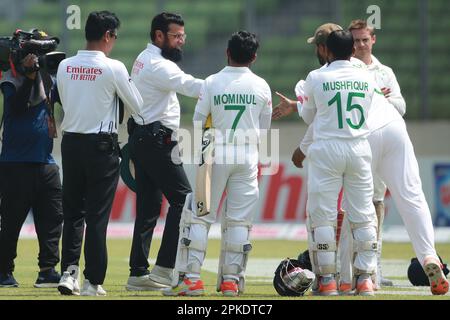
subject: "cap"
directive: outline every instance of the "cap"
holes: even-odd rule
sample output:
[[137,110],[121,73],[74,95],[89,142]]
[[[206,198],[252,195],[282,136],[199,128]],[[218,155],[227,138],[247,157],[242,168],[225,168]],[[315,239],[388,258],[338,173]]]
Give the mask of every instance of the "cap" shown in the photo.
[[326,43],[327,38],[331,32],[339,30],[343,30],[344,29],[340,26],[336,24],[332,23],[327,23],[318,27],[315,32],[314,36],[307,39],[307,43],[314,44],[322,44]]

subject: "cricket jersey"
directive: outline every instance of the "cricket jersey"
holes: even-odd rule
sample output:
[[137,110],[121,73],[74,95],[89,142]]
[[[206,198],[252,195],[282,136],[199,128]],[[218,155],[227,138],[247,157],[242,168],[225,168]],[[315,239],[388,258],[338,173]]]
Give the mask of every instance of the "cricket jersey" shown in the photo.
[[380,63],[380,62],[376,57],[372,55],[372,64],[367,66],[368,71],[374,75],[375,80],[380,88],[384,88],[385,87],[391,90],[387,99],[403,117],[406,111],[406,104],[401,92],[400,86],[392,69],[389,67]]
[[258,143],[260,133],[260,129],[268,129],[270,125],[272,110],[272,100],[270,88],[266,81],[253,73],[248,67],[235,67],[227,66],[219,72],[210,76],[205,80],[195,111],[205,117],[211,114],[212,120],[212,126],[215,131],[215,144],[241,144]]
[[311,72],[307,77],[304,88],[305,96],[305,100],[301,112],[302,117],[307,124],[311,124],[314,119],[314,140],[324,140],[336,138],[349,139],[367,137],[370,133],[367,121],[372,102],[372,97],[376,94],[382,95],[372,76],[366,71],[357,72],[352,64],[347,60],[338,60],[331,63],[326,67],[318,69]]

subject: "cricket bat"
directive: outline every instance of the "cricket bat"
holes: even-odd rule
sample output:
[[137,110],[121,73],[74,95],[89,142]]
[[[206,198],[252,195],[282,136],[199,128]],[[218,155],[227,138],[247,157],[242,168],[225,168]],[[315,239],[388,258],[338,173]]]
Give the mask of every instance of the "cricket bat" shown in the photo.
[[204,130],[202,136],[202,145],[200,162],[196,174],[195,202],[196,206],[196,212],[197,216],[203,216],[210,213],[211,205],[211,185],[212,167],[214,146],[213,135],[213,130],[211,127],[212,123],[211,119],[211,115],[209,115],[206,121]]

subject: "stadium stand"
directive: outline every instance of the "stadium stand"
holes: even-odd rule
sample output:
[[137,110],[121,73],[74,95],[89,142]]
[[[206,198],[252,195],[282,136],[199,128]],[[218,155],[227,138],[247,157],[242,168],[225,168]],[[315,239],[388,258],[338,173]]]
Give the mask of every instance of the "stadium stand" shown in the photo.
[[[0,19],[0,29],[3,35],[11,34],[17,26],[23,29],[39,27],[63,38],[62,48],[71,56],[84,46],[83,25],[89,11],[107,9],[117,13],[123,23],[119,34],[120,40],[112,53],[112,57],[122,60],[130,70],[135,57],[147,43],[151,18],[161,9],[178,12],[184,16],[188,36],[183,67],[186,71],[200,77],[204,77],[219,70],[225,63],[224,52],[229,35],[238,29],[249,28],[258,34],[261,45],[258,59],[253,69],[268,81],[272,88],[293,97],[293,87],[298,80],[305,77],[309,71],[317,66],[313,48],[306,43],[306,38],[312,35],[317,26],[328,21],[333,21],[346,27],[352,19],[370,17],[365,9],[375,1],[327,0],[310,1],[302,0],[229,0],[220,2],[208,0],[143,0],[125,1],[103,0],[92,1],[84,0],[64,1],[81,7],[81,30],[61,30],[67,17],[60,1],[52,0],[42,1],[32,0],[25,7],[22,18],[17,23],[7,19]],[[377,4],[381,10],[381,30],[377,30],[378,39],[374,52],[381,61],[394,69],[406,100],[408,119],[419,119],[421,115],[420,41],[419,1],[399,1],[377,0]],[[444,0],[428,0],[428,49],[429,93],[430,115],[432,119],[450,119],[450,110],[447,106],[450,99],[450,62],[447,57],[450,50],[448,38],[450,8]],[[192,99],[181,99],[182,105],[186,104],[190,114],[195,103]],[[249,10],[252,18],[251,25],[247,22]]]

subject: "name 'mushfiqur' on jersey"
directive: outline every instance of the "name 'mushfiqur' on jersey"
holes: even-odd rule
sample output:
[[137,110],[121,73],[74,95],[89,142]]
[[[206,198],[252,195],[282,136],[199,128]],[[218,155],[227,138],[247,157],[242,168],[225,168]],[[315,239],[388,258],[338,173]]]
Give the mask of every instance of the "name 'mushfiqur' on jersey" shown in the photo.
[[326,82],[322,84],[322,87],[324,92],[328,91],[343,90],[347,90],[368,91],[368,87],[369,87],[367,82],[359,81],[334,81],[332,82]]

